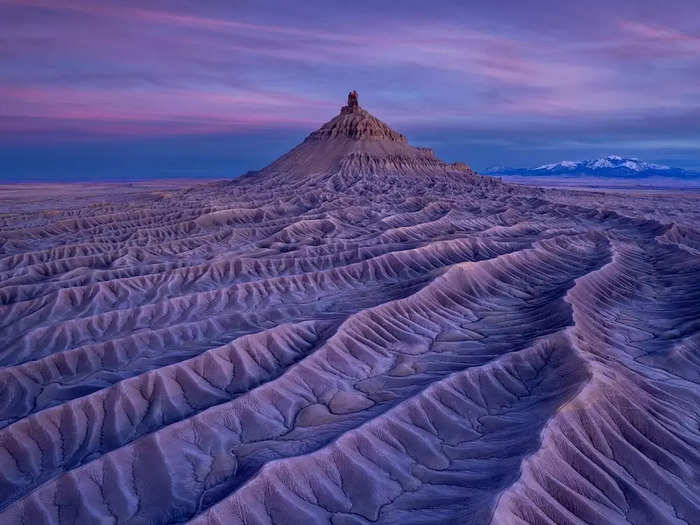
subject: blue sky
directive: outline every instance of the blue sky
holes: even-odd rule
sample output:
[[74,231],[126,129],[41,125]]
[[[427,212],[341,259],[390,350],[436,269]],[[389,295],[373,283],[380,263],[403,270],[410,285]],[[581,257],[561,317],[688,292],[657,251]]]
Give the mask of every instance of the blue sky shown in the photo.
[[444,160],[463,160],[480,169],[493,165],[533,166],[562,159],[582,159],[615,153],[700,170],[700,3],[691,0],[645,1],[593,0],[583,3],[545,1],[437,2],[286,2],[186,1],[0,0],[0,153],[4,180],[197,176],[231,177],[267,164],[337,113],[349,89],[359,90],[361,104],[417,144],[433,147]]

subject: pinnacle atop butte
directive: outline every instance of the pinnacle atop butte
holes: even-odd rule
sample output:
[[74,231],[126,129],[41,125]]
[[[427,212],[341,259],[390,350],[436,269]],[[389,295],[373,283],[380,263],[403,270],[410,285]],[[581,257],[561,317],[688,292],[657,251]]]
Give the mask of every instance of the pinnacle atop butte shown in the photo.
[[346,108],[350,110],[353,108],[359,108],[358,95],[357,91],[354,90],[348,93],[348,103],[346,107]]

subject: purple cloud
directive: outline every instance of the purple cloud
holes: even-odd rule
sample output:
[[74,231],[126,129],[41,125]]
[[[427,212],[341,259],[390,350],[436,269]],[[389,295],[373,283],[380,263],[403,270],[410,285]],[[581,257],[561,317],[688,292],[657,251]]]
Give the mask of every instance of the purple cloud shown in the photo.
[[[348,88],[359,89],[363,104],[384,119],[424,137],[429,129],[448,129],[468,137],[481,130],[502,130],[504,134],[543,129],[545,141],[556,141],[564,128],[571,144],[581,140],[576,135],[596,128],[606,135],[614,126],[622,143],[638,131],[629,126],[664,118],[669,127],[649,131],[639,145],[671,141],[687,144],[700,137],[700,126],[680,117],[700,111],[696,86],[700,84],[700,37],[691,22],[700,12],[697,2],[672,1],[666,6],[637,8],[624,1],[595,1],[585,10],[543,0],[531,3],[498,1],[490,11],[481,6],[413,3],[385,11],[369,2],[341,8],[314,1],[296,7],[280,1],[233,8],[225,1],[198,7],[182,2],[119,2],[84,0],[63,3],[44,0],[0,0],[0,79],[0,140],[42,141],[53,130],[65,140],[68,127],[74,141],[98,135],[117,137],[216,134],[258,129],[296,128],[307,131],[333,116]],[[445,136],[435,131],[429,141]]]

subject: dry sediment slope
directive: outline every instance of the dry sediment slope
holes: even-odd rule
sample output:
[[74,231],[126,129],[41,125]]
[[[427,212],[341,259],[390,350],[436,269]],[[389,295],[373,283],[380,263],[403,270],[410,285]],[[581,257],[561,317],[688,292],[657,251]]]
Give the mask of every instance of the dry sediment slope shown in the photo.
[[[130,188],[71,202],[71,197],[23,206],[21,194],[0,216],[0,524],[86,523],[333,524],[558,523],[698,524],[700,520],[700,233],[664,210],[675,209],[664,196],[626,198],[625,213],[614,212],[615,196],[515,187],[439,160],[430,150],[416,148],[352,101],[339,115],[269,167],[236,180],[165,192]],[[697,214],[700,204],[689,196],[682,205]]]

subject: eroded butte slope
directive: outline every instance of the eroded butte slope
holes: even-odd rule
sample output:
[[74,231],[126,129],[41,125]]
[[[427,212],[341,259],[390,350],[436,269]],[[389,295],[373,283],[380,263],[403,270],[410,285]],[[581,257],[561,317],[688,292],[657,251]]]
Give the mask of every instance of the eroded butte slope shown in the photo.
[[625,214],[613,211],[615,196],[522,188],[477,175],[464,165],[443,163],[429,150],[415,147],[351,100],[339,115],[267,168],[234,180],[167,192],[129,188],[80,200],[19,198],[0,217],[0,524],[147,523],[247,524],[328,523],[335,525],[484,523],[505,524],[698,524],[700,503],[700,233],[663,212],[681,205],[697,214],[698,202],[690,197],[675,207],[661,197],[625,200]]

